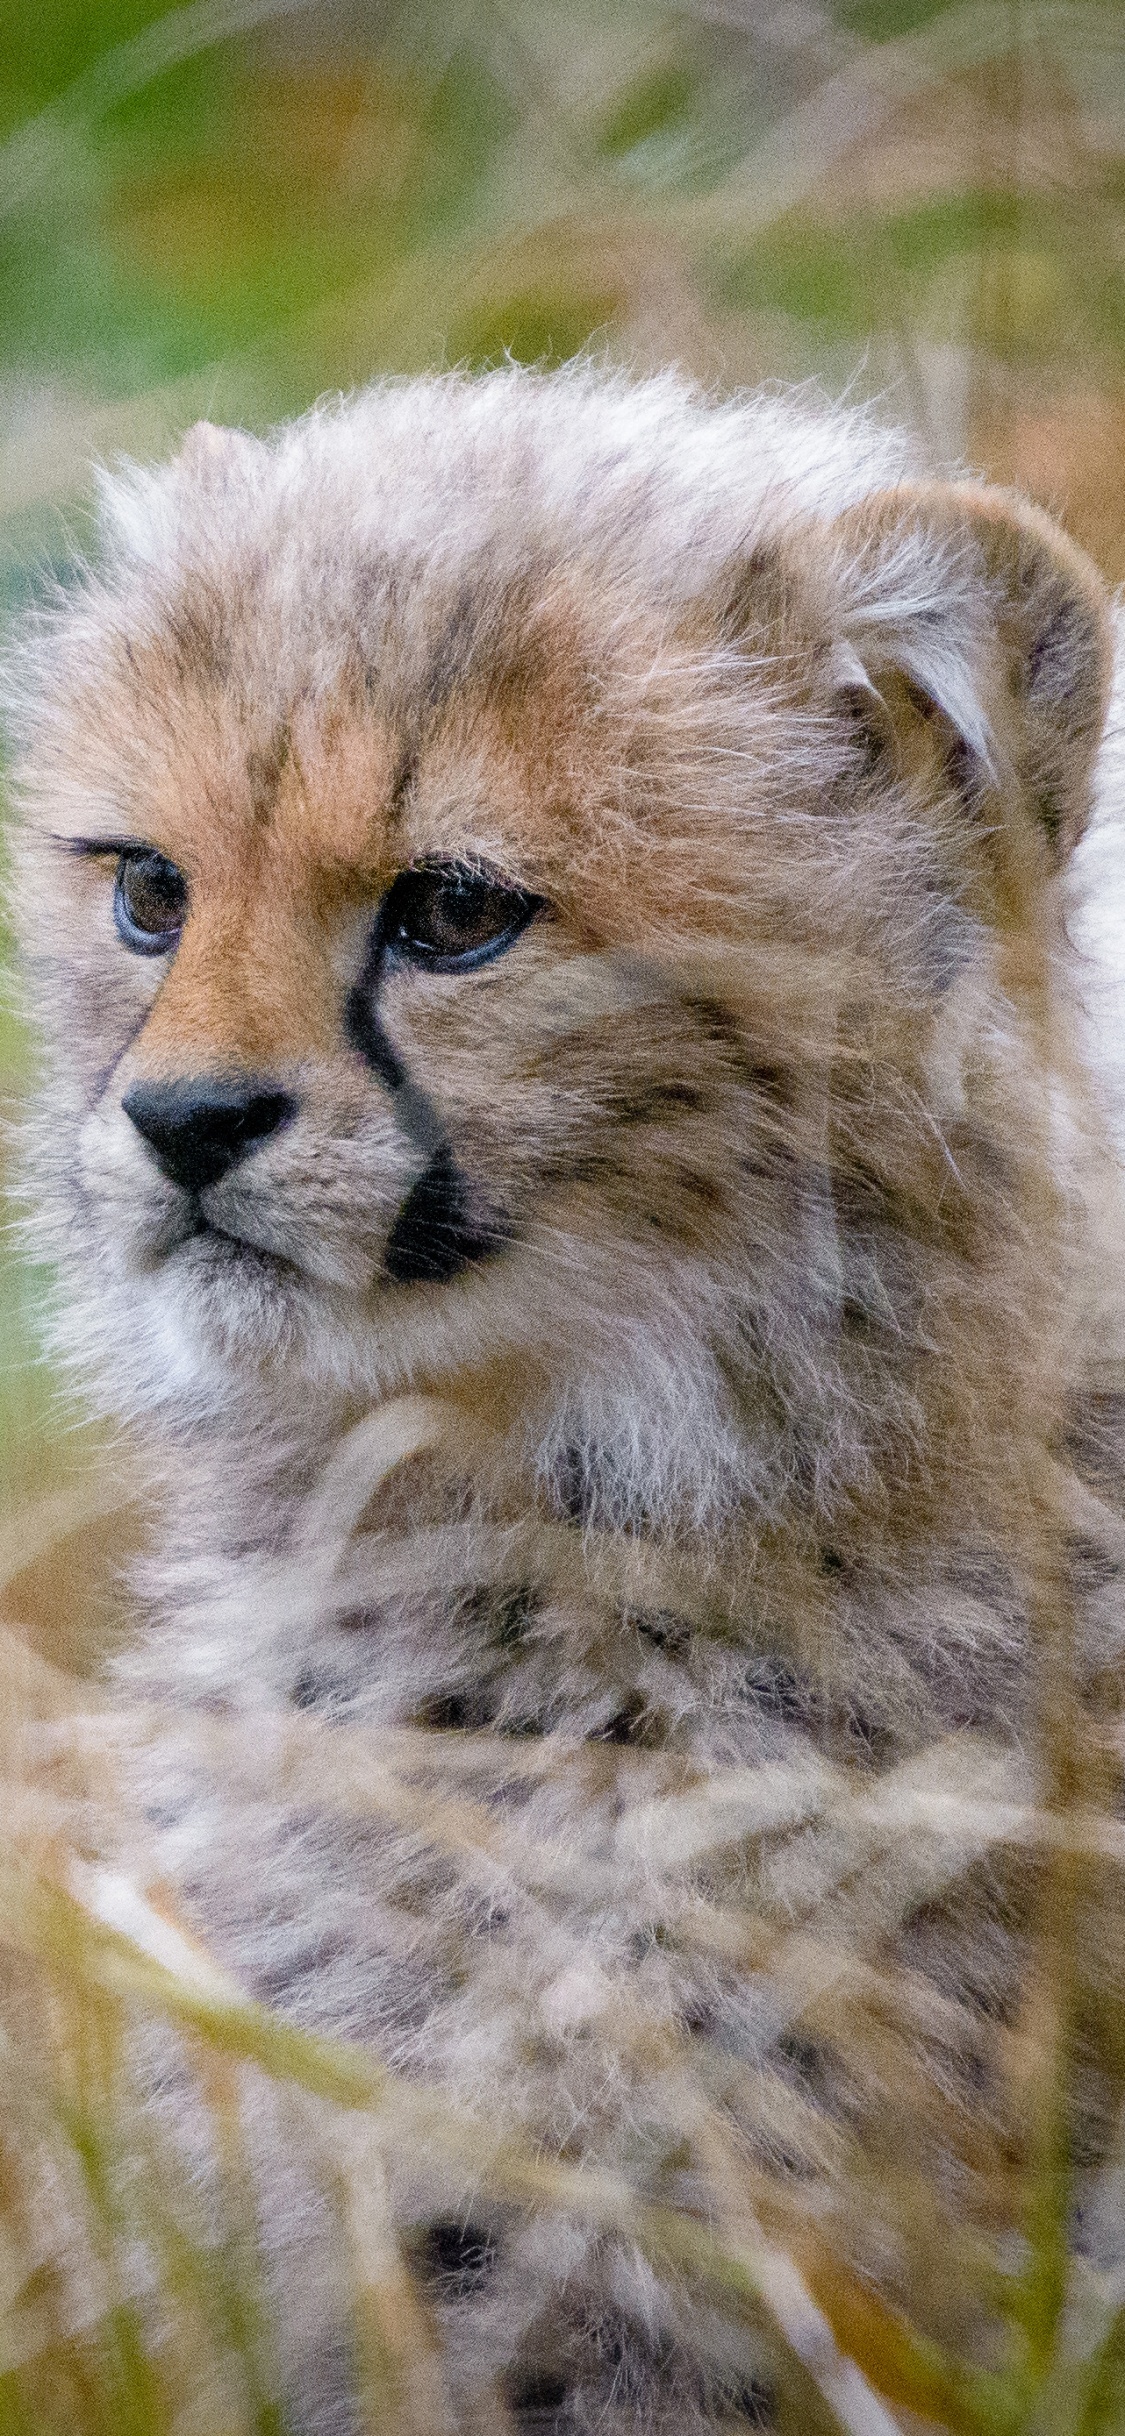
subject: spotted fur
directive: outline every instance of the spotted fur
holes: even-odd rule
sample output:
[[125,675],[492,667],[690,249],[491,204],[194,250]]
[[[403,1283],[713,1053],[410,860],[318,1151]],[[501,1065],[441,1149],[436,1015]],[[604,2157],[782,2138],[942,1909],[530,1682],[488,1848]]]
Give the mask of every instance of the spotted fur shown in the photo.
[[[107,1408],[130,1422],[163,1499],[150,1629],[125,1674],[132,1689],[180,1708],[430,1733],[436,1767],[455,1741],[504,1830],[494,1869],[410,1825],[166,1755],[152,1778],[163,1868],[226,1962],[297,2021],[362,2040],[488,2120],[497,2096],[539,2149],[619,2167],[657,2197],[698,2204],[692,2056],[748,2154],[777,2163],[774,2117],[803,2127],[787,2169],[832,2190],[841,2143],[891,2138],[898,2082],[875,2061],[862,2087],[832,2037],[806,2038],[769,1977],[768,1938],[828,1900],[833,1831],[781,1815],[772,1840],[675,1844],[672,1798],[724,1769],[832,1768],[843,1784],[944,1783],[954,1743],[1033,1792],[1043,1463],[1073,1498],[1062,1532],[1083,1699],[1115,1679],[1121,1640],[1116,1189],[1066,924],[1109,688],[1109,615],[1095,572],[1045,519],[1009,494],[921,478],[896,436],[798,399],[707,404],[669,378],[639,386],[582,370],[383,386],[260,441],[200,428],[169,467],[106,480],[102,558],[28,637],[9,685],[22,752],[19,917],[47,1061],[29,1137],[38,1229],[63,1276],[62,1340]],[[562,2429],[696,2436],[769,2418],[769,2385],[724,2324],[620,2242],[482,2198],[417,2161],[394,2187],[407,2252],[445,2342],[456,2425]],[[957,2211],[1006,2129],[999,2097],[981,2098],[980,2019],[1016,2004],[1028,1898],[965,1859],[955,1903],[925,1841],[873,1851],[862,1899],[893,1918],[904,2055],[947,2042],[909,2132]],[[503,875],[541,906],[504,955],[470,973],[406,970],[378,953],[379,908],[398,872],[439,857]],[[290,2380],[314,2436],[352,2426],[330,2237],[277,2154],[263,2168],[290,2296]],[[121,1103],[129,1091],[207,1076],[286,1095],[294,1115],[194,1200],[164,1174]],[[113,841],[146,841],[187,874],[190,915],[173,957],[131,957],[111,923]],[[409,1393],[447,1416],[396,1470],[362,1469],[386,1400]],[[743,1951],[695,1946],[683,1923],[695,1901],[745,1912]],[[897,2225],[856,2255],[894,2288]]]

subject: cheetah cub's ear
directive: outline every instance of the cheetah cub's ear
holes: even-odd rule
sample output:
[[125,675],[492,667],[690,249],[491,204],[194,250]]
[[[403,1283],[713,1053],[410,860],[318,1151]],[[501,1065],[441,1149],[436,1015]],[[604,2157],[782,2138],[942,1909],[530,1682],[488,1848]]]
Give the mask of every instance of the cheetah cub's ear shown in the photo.
[[138,570],[175,560],[186,545],[189,550],[215,529],[233,534],[239,494],[251,493],[259,470],[269,462],[266,445],[250,433],[201,421],[188,429],[174,458],[154,467],[126,463],[112,470],[102,469],[95,477],[101,544],[108,563]]
[[174,462],[176,472],[204,485],[220,483],[249,458],[265,458],[266,451],[255,436],[227,426],[219,426],[200,419],[185,434]]
[[894,735],[899,751],[918,718],[945,729],[945,768],[983,830],[1005,837],[1014,851],[1031,815],[1037,866],[1061,864],[1078,842],[1088,817],[1093,765],[1108,705],[1113,633],[1107,591],[1095,567],[1045,514],[1010,492],[978,485],[906,484],[872,496],[829,527],[836,635],[842,622],[848,660],[841,687],[860,717]]

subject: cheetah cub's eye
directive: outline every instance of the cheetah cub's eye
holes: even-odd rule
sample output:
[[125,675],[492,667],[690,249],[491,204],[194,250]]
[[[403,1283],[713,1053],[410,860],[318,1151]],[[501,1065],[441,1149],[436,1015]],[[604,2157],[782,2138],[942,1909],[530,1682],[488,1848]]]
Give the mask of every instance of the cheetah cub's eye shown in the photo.
[[177,945],[187,909],[187,883],[177,866],[154,849],[140,848],[123,851],[118,862],[113,910],[116,927],[123,942],[136,953],[154,955],[167,953]]
[[528,925],[543,903],[539,897],[465,865],[434,863],[406,871],[394,882],[384,902],[382,916],[385,949],[395,958],[438,972],[464,971],[482,965],[501,954]]

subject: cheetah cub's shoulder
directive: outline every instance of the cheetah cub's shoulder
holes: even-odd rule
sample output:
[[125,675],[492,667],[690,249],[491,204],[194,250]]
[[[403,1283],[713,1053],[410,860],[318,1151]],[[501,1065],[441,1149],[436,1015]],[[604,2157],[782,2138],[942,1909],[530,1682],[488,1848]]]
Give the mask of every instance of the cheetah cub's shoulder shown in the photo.
[[[1118,1667],[1120,1377],[1111,1165],[1081,1027],[1088,960],[1071,945],[1072,853],[1086,826],[1111,674],[1109,613],[1096,572],[1045,518],[1009,493],[920,477],[904,445],[863,419],[767,398],[708,405],[675,382],[511,373],[382,386],[261,441],[199,427],[170,465],[107,482],[101,561],[25,640],[9,687],[21,744],[20,926],[46,1057],[28,1145],[43,1230],[63,1277],[62,1337],[103,1405],[133,1425],[163,1500],[149,1627],[122,1680],[173,1709],[227,1713],[224,1752],[152,1763],[154,1861],[228,1967],[300,2023],[364,2041],[494,2132],[497,2100],[530,2153],[617,2175],[668,2207],[713,2212],[720,2152],[786,2220],[800,2201],[893,2290],[910,2275],[908,2173],[872,2175],[849,2215],[847,2173],[893,2153],[927,2181],[927,2239],[975,2219],[984,2157],[1014,2138],[984,2048],[1018,2009],[1035,1878],[923,1834],[879,1832],[881,1789],[1036,1798],[1043,1580],[1073,1619],[1071,1696],[1092,1711]],[[391,2203],[444,2346],[448,2425],[703,2434],[769,2410],[736,2324],[581,2213],[540,2214],[475,2166],[395,2160]],[[349,2426],[351,2373],[332,2238],[292,2162],[262,2139],[295,2408],[316,2436]],[[806,2014],[789,1946],[795,1926],[896,1988],[892,2013]],[[335,1781],[344,1729],[373,1734],[386,1771],[366,1808]],[[255,1719],[307,1754],[272,1781]],[[1091,2063],[1105,2120],[1117,2062]]]

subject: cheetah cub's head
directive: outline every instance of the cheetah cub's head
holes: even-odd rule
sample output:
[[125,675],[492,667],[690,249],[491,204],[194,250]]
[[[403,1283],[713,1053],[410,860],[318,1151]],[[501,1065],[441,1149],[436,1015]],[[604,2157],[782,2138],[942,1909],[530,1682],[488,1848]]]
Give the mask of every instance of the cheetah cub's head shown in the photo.
[[560,1396],[614,1403],[619,1449],[654,1417],[768,1495],[768,1472],[812,1478],[833,1430],[809,1405],[862,1406],[889,1443],[911,1398],[899,1375],[923,1341],[941,1350],[943,1295],[999,1259],[997,1225],[1043,1105],[1034,1068],[1053,876],[1082,826],[1106,683],[1106,619],[1096,576],[1044,519],[997,492],[911,481],[901,448],[861,420],[764,400],[709,407],[675,385],[510,375],[382,388],[262,442],[200,426],[169,467],[107,482],[102,558],[27,642],[12,687],[23,742],[20,918],[50,1059],[36,1122],[36,1170],[76,1312],[118,1407],[206,1403],[255,1370],[368,1393],[507,1361]]

